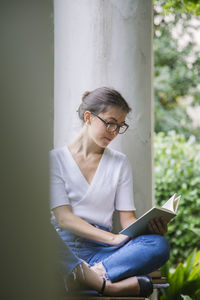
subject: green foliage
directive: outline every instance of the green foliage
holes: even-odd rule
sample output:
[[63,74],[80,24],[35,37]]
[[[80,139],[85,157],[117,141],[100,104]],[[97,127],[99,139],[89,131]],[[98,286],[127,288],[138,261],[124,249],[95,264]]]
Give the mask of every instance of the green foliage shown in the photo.
[[[196,2],[195,6],[196,8],[200,5],[200,1],[161,1],[154,1],[162,10],[161,12],[155,8],[154,15],[155,22],[154,27],[155,31],[154,40],[154,65],[155,75],[154,79],[155,101],[155,131],[157,132],[162,131],[167,133],[170,130],[174,130],[178,133],[183,133],[187,139],[192,133],[200,142],[200,132],[199,128],[195,129],[191,119],[188,115],[186,109],[188,104],[183,101],[183,99],[192,99],[192,103],[190,105],[200,104],[200,90],[198,89],[200,73],[200,67],[199,48],[196,47],[195,39],[191,39],[185,46],[179,47],[179,39],[174,37],[172,33],[177,25],[181,31],[180,36],[183,37],[186,32],[188,36],[192,37],[191,33],[194,28],[191,22],[191,14],[186,14],[184,8],[190,4]],[[168,11],[169,22],[167,21],[165,13]],[[170,7],[174,9],[173,14],[170,11]],[[200,17],[195,18],[200,21]]]
[[192,298],[191,297],[182,295],[182,299],[185,300],[192,300]]
[[192,231],[197,235],[200,237],[200,229],[199,229],[194,228],[190,230]]
[[200,0],[181,0],[183,1],[177,0],[154,0],[154,3],[158,3],[163,6],[163,12],[167,14],[168,13],[177,13],[177,11],[179,12],[190,13],[195,15],[199,15],[200,13]]
[[184,260],[194,248],[200,246],[200,239],[193,230],[200,229],[199,219],[200,213],[200,145],[195,143],[195,139],[191,138],[187,141],[183,135],[178,135],[174,132],[169,132],[169,134],[159,133],[155,135],[155,196],[157,205],[162,205],[172,194],[176,193],[182,195],[178,210],[178,215],[169,224],[167,237],[170,243],[171,249],[171,256],[170,260],[172,264],[177,264],[177,262]]
[[175,270],[172,272],[169,267],[169,261],[162,269],[162,275],[166,276],[167,281],[170,285],[168,289],[163,289],[162,294],[163,294],[160,298],[160,300],[168,300],[166,299],[175,300],[183,300],[181,299],[187,300],[191,299],[198,300],[200,299],[200,251],[194,249],[190,255],[189,255],[184,264],[183,263],[179,263]]

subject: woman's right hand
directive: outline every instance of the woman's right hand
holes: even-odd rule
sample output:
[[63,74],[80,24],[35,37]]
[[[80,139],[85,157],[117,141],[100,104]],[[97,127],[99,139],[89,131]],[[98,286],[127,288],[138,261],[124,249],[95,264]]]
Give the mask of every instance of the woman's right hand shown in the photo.
[[120,246],[124,244],[130,240],[131,238],[128,236],[121,234],[113,234],[113,240],[108,244],[115,246]]
[[85,238],[91,240],[110,245],[114,246],[117,245],[122,245],[126,243],[130,238],[125,235],[121,234],[114,234],[110,232],[97,228],[79,217],[73,214],[69,205],[64,205],[62,206],[56,207],[53,211],[60,228],[66,229],[72,232],[77,235]]

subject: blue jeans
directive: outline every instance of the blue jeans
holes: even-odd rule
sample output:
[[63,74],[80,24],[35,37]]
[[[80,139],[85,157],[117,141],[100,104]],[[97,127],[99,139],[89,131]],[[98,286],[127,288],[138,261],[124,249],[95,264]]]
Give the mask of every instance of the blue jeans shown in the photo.
[[77,265],[81,264],[82,260],[76,256],[74,254],[67,244],[66,245],[54,229],[53,226],[51,231],[52,239],[54,241],[56,245],[55,250],[56,248],[56,257],[58,261],[56,262],[56,266],[58,269],[61,276],[65,279],[73,270]]
[[[106,274],[111,282],[115,282],[132,276],[148,274],[162,266],[169,258],[169,245],[167,240],[163,236],[155,234],[143,235],[135,238],[123,245],[117,246],[112,246],[98,242],[96,242],[83,238],[63,229],[61,229],[55,224],[56,229],[62,239],[70,248],[76,257],[85,261],[91,266],[101,261],[106,271]],[[94,225],[96,227],[108,231],[108,229],[102,226]]]

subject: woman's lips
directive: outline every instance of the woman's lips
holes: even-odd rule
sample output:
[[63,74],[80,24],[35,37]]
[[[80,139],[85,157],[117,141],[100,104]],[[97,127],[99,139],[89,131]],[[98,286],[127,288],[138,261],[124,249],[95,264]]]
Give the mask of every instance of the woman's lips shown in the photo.
[[113,139],[105,137],[105,139],[109,142],[113,141],[111,140]]

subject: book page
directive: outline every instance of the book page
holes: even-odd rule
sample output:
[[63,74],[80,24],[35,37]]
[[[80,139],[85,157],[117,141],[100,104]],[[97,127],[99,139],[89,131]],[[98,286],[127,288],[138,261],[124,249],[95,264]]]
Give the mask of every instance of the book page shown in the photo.
[[169,210],[173,212],[175,212],[174,209],[174,202],[176,194],[175,194],[165,203],[164,204],[162,207]]
[[176,213],[178,208],[180,197],[181,199],[181,195],[179,195],[174,201],[174,212]]

